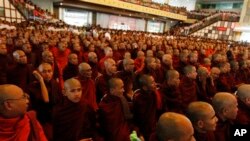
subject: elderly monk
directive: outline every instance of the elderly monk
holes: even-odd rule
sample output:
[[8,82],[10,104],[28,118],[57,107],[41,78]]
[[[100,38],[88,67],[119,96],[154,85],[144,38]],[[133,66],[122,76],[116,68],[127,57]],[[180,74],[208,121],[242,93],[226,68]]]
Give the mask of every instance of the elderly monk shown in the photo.
[[156,126],[156,132],[151,135],[150,140],[151,141],[195,141],[195,139],[193,135],[194,134],[194,130],[192,126],[192,124],[189,119],[185,116],[184,115],[172,112],[167,112],[163,114],[162,114],[158,121],[157,125]]
[[105,71],[105,63],[104,65],[105,60],[109,59],[107,58],[112,58],[113,56],[113,52],[112,48],[108,47],[104,48],[105,57],[101,58],[98,64],[99,68],[100,71],[101,69],[101,72]]
[[88,104],[81,100],[82,98],[82,89],[81,84],[78,80],[74,78],[70,78],[64,82],[64,86],[63,93],[65,97],[64,98],[63,103],[61,103],[53,108],[53,133],[54,141],[78,141],[82,139],[84,141],[89,141],[95,137],[95,113],[94,111]]
[[133,110],[135,123],[139,128],[143,135],[146,140],[148,140],[151,133],[155,131],[155,126],[158,119],[158,118],[162,112],[162,97],[160,93],[161,92],[157,90],[156,83],[153,77],[145,74],[140,77],[139,81],[141,86],[140,89],[135,92],[133,100]]
[[3,141],[47,141],[41,126],[37,120],[35,114],[35,112],[29,111],[31,112],[27,112],[28,105],[29,101],[28,96],[21,88],[15,85],[6,84],[4,85],[0,85],[0,126],[0,140]]
[[123,81],[119,78],[112,78],[108,81],[109,91],[109,92],[104,96],[99,105],[100,109],[100,123],[104,131],[105,140],[110,141],[130,141],[129,135],[131,131],[130,132],[129,126],[129,122],[133,117],[132,113],[130,111],[127,101],[123,95],[124,91],[124,86]]
[[190,103],[187,109],[187,116],[190,120],[191,121],[194,128],[194,136],[196,140],[197,141],[215,141],[215,137],[213,131],[215,131],[216,127],[216,124],[218,120],[215,114],[215,112],[213,108],[209,103],[198,101]]
[[40,121],[44,129],[46,135],[49,140],[53,139],[52,138],[52,110],[53,106],[62,101],[62,97],[61,90],[59,84],[53,77],[53,70],[51,65],[47,63],[43,63],[39,65],[38,70],[33,72],[34,76],[36,77],[37,81],[33,81],[33,82],[29,84],[26,91],[30,94],[31,102],[31,108],[37,111],[38,120]]
[[113,59],[109,58],[105,60],[104,64],[105,70],[101,76],[97,77],[95,83],[96,81],[97,98],[98,103],[104,95],[108,92],[108,86],[107,84],[109,79],[116,77],[117,67],[116,68],[116,63]]
[[239,110],[237,116],[236,124],[237,122],[237,124],[248,125],[249,127],[250,123],[250,101],[249,103],[250,97],[250,85],[248,84],[244,84],[240,86],[237,91],[238,100],[239,108],[238,106]]
[[237,115],[238,107],[237,99],[236,98],[233,94],[225,92],[218,92],[220,93],[216,93],[212,100],[212,104],[216,113],[218,120],[216,129],[214,133],[215,133],[216,140],[221,141],[230,141],[230,128],[233,124],[233,120],[235,120]]
[[98,108],[96,101],[96,90],[95,83],[92,79],[92,73],[91,66],[87,63],[81,63],[78,67],[78,71],[79,71],[77,79],[80,81],[82,88],[82,100],[89,104],[94,110],[97,110]]
[[16,63],[16,64],[7,71],[7,79],[8,83],[17,85],[23,89],[25,89],[26,88],[28,84],[32,82],[32,73],[33,69],[32,65],[28,64],[27,63],[27,58],[25,54],[22,50],[17,50],[13,52],[13,56]]
[[95,52],[89,52],[88,55],[88,63],[91,67],[92,71],[92,79],[95,80],[97,80],[95,79],[99,76],[97,75],[100,75],[98,68],[98,60],[97,56]]

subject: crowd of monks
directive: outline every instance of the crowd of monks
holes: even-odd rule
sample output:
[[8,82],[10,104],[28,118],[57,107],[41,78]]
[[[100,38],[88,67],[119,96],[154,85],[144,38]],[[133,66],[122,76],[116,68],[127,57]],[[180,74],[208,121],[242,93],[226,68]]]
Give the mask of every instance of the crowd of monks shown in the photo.
[[249,44],[229,41],[215,40],[184,36],[152,36],[148,33],[110,30],[91,30],[79,35],[69,31],[54,31],[43,29],[29,29],[16,27],[16,29],[0,29],[0,36],[0,140],[17,141],[32,140],[37,141],[41,140],[58,141],[128,141],[132,140],[143,141],[165,141],[169,140],[180,141],[230,141],[230,128],[234,125],[250,125],[250,57],[248,53],[250,48]]

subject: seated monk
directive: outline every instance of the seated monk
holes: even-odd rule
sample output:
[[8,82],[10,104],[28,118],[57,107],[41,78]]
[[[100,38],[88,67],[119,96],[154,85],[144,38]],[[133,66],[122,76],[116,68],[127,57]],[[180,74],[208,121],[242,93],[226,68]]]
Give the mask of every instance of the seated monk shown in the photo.
[[213,131],[215,131],[216,127],[216,124],[218,120],[215,114],[215,112],[213,108],[209,103],[198,101],[190,103],[187,109],[187,116],[190,120],[191,121],[194,128],[194,136],[196,140],[197,141],[215,141],[215,137]]
[[90,141],[90,138],[94,139],[95,135],[95,113],[94,111],[88,104],[81,101],[82,92],[82,88],[80,83],[79,80],[75,79],[76,78],[72,78],[70,79],[69,79],[64,82],[64,86],[63,93],[65,97],[64,96],[63,102],[57,105],[53,108],[53,133],[54,141],[77,141],[81,140],[86,141]]
[[168,70],[166,73],[165,81],[164,82],[160,90],[162,90],[161,91],[163,98],[163,110],[173,112],[182,113],[183,111],[182,107],[181,106],[181,95],[179,86],[180,82],[179,76],[180,78],[179,72],[175,70]]
[[133,100],[133,107],[134,119],[135,123],[139,128],[143,135],[146,140],[148,140],[151,133],[155,131],[155,129],[156,123],[158,119],[162,112],[162,97],[160,93],[161,92],[157,90],[156,83],[153,77],[145,74],[140,77],[139,81],[142,88],[135,92]]
[[197,91],[198,93],[197,87],[198,89],[197,85],[196,80],[195,82],[197,75],[196,68],[194,66],[190,65],[184,67],[184,74],[185,74],[182,78],[180,84],[181,96],[182,101],[182,105],[184,109],[187,108],[188,104],[197,100]]
[[156,126],[156,132],[151,135],[149,141],[195,141],[195,139],[193,135],[194,134],[194,130],[192,126],[192,124],[189,119],[185,116],[184,115],[172,112],[167,112],[163,114],[160,117]]
[[96,111],[98,108],[96,100],[96,90],[95,83],[91,77],[92,77],[92,71],[91,66],[87,63],[84,62],[84,63],[79,64],[78,68],[79,72],[77,78],[80,82],[82,87],[82,98],[81,100],[86,102],[87,103]]
[[29,96],[25,93],[23,91],[20,87],[18,87],[15,85],[6,84],[4,85],[0,85],[0,103],[1,101],[0,108],[0,140],[3,141],[47,141],[42,128],[38,121],[37,120],[35,114],[35,112],[31,111],[27,112],[28,105],[29,101]]
[[248,84],[244,84],[240,86],[237,91],[238,101],[239,107],[238,107],[239,109],[236,120],[236,124],[247,125],[249,126],[250,124],[250,105],[248,101],[249,101],[250,97],[250,92],[249,94],[250,89],[250,85]]
[[230,141],[230,129],[233,124],[233,120],[235,120],[237,115],[238,107],[237,99],[236,98],[233,94],[225,92],[219,92],[217,93],[216,93],[212,100],[212,104],[216,113],[216,115],[218,118],[217,126],[215,132],[214,132],[216,140],[219,141]]
[[100,123],[104,133],[105,139],[105,140],[110,141],[130,141],[129,135],[132,132],[129,127],[129,122],[133,117],[132,113],[130,111],[129,106],[126,99],[123,95],[124,91],[124,86],[123,81],[119,78],[112,78],[108,81],[109,91],[105,96],[104,96],[99,105],[100,111]]
[[73,77],[76,77],[78,73],[78,57],[75,53],[71,53],[68,57],[68,63],[64,69],[63,70],[63,80],[66,80]]

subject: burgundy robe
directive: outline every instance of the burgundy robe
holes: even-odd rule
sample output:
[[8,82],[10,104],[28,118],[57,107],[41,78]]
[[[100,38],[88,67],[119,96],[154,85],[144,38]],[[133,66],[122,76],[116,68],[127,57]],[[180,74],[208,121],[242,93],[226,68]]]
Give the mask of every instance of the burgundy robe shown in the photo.
[[63,101],[63,103],[56,105],[53,109],[53,140],[56,141],[79,141],[80,139],[89,138],[95,138],[96,130],[95,123],[96,125],[95,114],[95,113],[93,109],[87,104],[81,101],[77,103],[74,103],[70,101],[65,97]]
[[13,84],[14,84],[20,87],[24,90],[27,86],[30,82],[31,83],[34,78],[32,74],[33,72],[33,67],[31,65],[25,64],[16,64],[15,66],[9,69],[8,68],[7,75],[8,83]]
[[236,121],[235,119],[236,124],[239,124],[246,125],[250,126],[250,107],[246,107],[248,106],[242,102],[242,101],[238,99],[238,109],[239,109],[238,111]]
[[119,97],[113,95],[107,94],[102,100],[99,105],[100,109],[100,123],[103,130],[104,130],[105,140],[110,141],[130,141],[130,140],[129,136],[131,131],[130,131],[129,127],[128,122],[125,118],[122,106],[122,103]]
[[7,82],[7,74],[8,62],[8,58],[7,60],[8,56],[6,55],[4,55],[0,54],[0,86],[2,84],[6,84]]
[[68,62],[68,63],[64,69],[63,70],[63,79],[64,81],[70,78],[75,77],[78,75],[78,65],[74,65],[74,64]]
[[157,101],[157,97],[154,91],[144,91],[142,89],[136,92],[133,101],[133,109],[134,119],[135,123],[140,130],[146,140],[148,140],[150,135],[150,134],[154,132],[156,127],[156,123],[158,120],[158,119],[162,112],[162,109],[157,108],[157,104],[160,103]]
[[225,120],[227,121],[222,121],[219,117],[220,116],[217,116],[218,118],[217,127],[216,125],[216,130],[214,132],[214,136],[215,134],[216,141],[230,141],[230,127],[231,127],[233,123],[231,121]]
[[197,85],[195,81],[195,80],[189,78],[185,76],[183,76],[183,78],[181,80],[180,84],[181,96],[182,102],[182,106],[184,109],[187,108],[188,105],[192,102],[197,101]]
[[194,137],[196,140],[197,141],[216,141],[215,137],[214,132],[199,133],[196,131],[194,133]]
[[219,77],[216,81],[218,82],[216,82],[217,86],[216,87],[218,91],[223,92],[234,92],[235,89],[234,88],[233,83],[234,85],[234,80],[230,74],[228,73],[221,73]]
[[96,91],[95,82],[91,79],[85,79],[80,77],[82,76],[78,76],[77,78],[80,82],[82,87],[82,96],[81,101],[83,101],[90,105],[93,110],[94,108],[95,112],[98,108],[96,98]]
[[180,89],[178,86],[177,88],[172,86],[169,86],[166,81],[165,81],[162,86],[161,89],[160,88],[163,98],[163,110],[172,112],[183,113],[182,111],[183,111],[182,107],[180,106],[182,105],[181,102],[181,94]]

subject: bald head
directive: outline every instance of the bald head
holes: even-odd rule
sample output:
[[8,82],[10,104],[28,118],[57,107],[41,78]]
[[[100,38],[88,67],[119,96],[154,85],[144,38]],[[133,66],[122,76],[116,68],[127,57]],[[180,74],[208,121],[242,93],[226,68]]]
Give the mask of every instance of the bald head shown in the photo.
[[216,93],[212,100],[212,104],[216,113],[222,118],[227,119],[235,119],[237,115],[238,107],[237,99],[236,98],[233,94],[225,92],[220,92]]
[[13,56],[16,62],[22,64],[27,64],[27,57],[25,53],[23,53],[25,52],[21,50],[17,50],[13,52]]
[[104,63],[105,69],[107,74],[111,75],[116,73],[117,70],[116,63],[112,58],[109,58],[105,60]]
[[[208,130],[213,131],[216,129],[216,125],[217,119],[215,115],[215,112],[213,108],[209,103],[200,101],[196,101],[189,104],[187,110],[187,116],[191,121],[194,126],[199,132],[201,130],[210,131]],[[200,124],[200,122],[204,122],[205,121],[211,121],[210,123],[211,125],[209,126],[204,125],[206,124]],[[212,126],[214,127],[211,127]]]
[[237,95],[241,101],[243,101],[249,108],[250,106],[250,101],[249,103],[250,99],[250,84],[244,84],[240,86],[239,86],[237,91]]
[[80,86],[81,87],[80,81],[74,78],[69,78],[71,79],[66,79],[68,80],[64,81],[64,89],[67,89],[65,90],[70,89],[75,86]]
[[159,141],[168,141],[166,140],[180,141],[186,139],[192,140],[193,138],[193,128],[191,123],[189,119],[183,115],[176,113],[170,112],[168,112],[161,115],[157,124],[156,131],[157,136],[159,139]]
[[97,56],[95,52],[89,52],[88,55],[88,59],[90,62],[97,63],[98,61],[98,60]]
[[84,63],[79,64],[78,69],[79,73],[81,76],[90,78],[92,74],[92,70],[90,69],[92,69],[90,65],[88,63],[82,62]]
[[27,110],[29,101],[28,98],[27,94],[25,94],[21,88],[15,85],[9,84],[3,84],[5,85],[0,85],[0,114],[5,117],[8,118],[12,118],[21,116],[25,114]]

